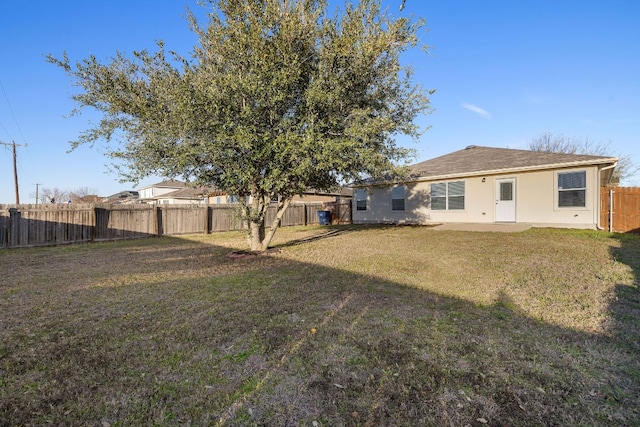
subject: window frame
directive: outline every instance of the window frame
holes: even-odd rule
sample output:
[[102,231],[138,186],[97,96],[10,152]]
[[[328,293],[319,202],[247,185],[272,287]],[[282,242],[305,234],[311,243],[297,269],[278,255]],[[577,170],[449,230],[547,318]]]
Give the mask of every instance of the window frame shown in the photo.
[[[577,170],[557,171],[555,174],[555,207],[558,209],[565,209],[569,210],[574,209],[587,209],[588,203],[587,204],[588,190],[588,175],[586,169],[575,169]],[[572,174],[581,174],[584,176],[580,178],[583,181],[584,185],[583,187],[561,187],[561,176],[571,175]],[[566,197],[561,197],[561,194],[568,194],[572,192],[582,192],[582,199],[578,194],[571,198],[571,200],[582,200],[582,205],[571,205],[561,204]]]
[[[361,211],[359,212],[367,211],[369,206],[368,200],[369,198],[369,192],[364,188],[355,189],[354,196],[356,207],[356,211]],[[359,194],[364,194],[364,198],[359,198]],[[364,202],[364,207],[361,207],[360,202]]]
[[[397,212],[405,211],[406,189],[404,185],[398,185],[391,188],[391,207],[392,211],[399,211]],[[397,197],[400,196],[402,197]]]
[[[466,180],[458,180],[456,181],[435,182],[430,184],[430,209],[436,211],[453,211],[457,212],[466,210]],[[453,203],[454,207],[452,207],[452,201],[461,201],[461,207],[455,207],[457,204]],[[461,187],[462,191],[461,194],[456,191],[456,186]],[[434,195],[435,189],[437,189],[437,195]]]

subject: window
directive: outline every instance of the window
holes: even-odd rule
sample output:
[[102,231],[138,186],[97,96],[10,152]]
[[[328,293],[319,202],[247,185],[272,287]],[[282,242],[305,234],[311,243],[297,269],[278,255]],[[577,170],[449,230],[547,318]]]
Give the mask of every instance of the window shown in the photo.
[[586,171],[576,171],[578,172],[558,173],[558,207],[586,207]]
[[392,188],[391,194],[392,200],[392,211],[405,211],[405,186],[397,186]]
[[502,201],[513,201],[513,184],[512,180],[507,182],[500,182],[500,195],[499,200]]
[[431,210],[446,210],[446,189],[447,187],[446,183],[439,183],[435,184],[431,184]]
[[356,210],[359,211],[363,211],[367,210],[367,191],[364,189],[357,189],[355,193],[356,203]]
[[464,210],[465,206],[465,181],[453,181],[455,182],[437,183],[431,184],[431,210]]

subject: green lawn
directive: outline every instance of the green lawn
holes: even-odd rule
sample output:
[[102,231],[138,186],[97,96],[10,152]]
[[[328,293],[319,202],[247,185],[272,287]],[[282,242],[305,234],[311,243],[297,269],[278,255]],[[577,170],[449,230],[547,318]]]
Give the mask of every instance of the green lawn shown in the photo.
[[387,425],[572,425],[640,425],[640,237],[598,232],[534,229],[521,233],[476,233],[434,230],[426,227],[333,227],[282,228],[275,237],[275,250],[260,256],[228,257],[232,251],[245,248],[245,234],[239,233],[0,251],[0,425],[89,425],[93,426],[184,425],[374,426]]

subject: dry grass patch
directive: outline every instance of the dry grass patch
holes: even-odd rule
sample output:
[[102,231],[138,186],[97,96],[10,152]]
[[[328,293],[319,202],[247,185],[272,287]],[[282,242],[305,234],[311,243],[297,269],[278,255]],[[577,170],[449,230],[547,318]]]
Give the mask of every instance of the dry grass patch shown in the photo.
[[0,251],[0,425],[141,425],[146,424],[241,425],[466,425],[631,425],[640,423],[639,300],[637,282],[640,271],[640,240],[632,236],[613,236],[603,233],[538,229],[516,234],[444,232],[417,227],[310,227],[281,229],[274,242],[279,251],[262,256],[231,260],[226,254],[244,247],[244,234],[234,233],[47,248]]

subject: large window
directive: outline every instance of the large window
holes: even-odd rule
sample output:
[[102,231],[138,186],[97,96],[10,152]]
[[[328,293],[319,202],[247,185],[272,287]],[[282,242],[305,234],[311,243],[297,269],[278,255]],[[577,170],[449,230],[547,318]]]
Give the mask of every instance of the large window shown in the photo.
[[358,189],[355,191],[356,205],[356,210],[359,211],[363,211],[367,210],[367,201],[368,195],[366,190],[364,189]]
[[392,211],[405,211],[405,186],[397,186],[392,188],[391,194],[392,200]]
[[586,171],[575,171],[577,172],[558,173],[558,207],[586,207]]
[[465,210],[465,181],[455,181],[453,182],[437,183],[431,184],[431,210]]

